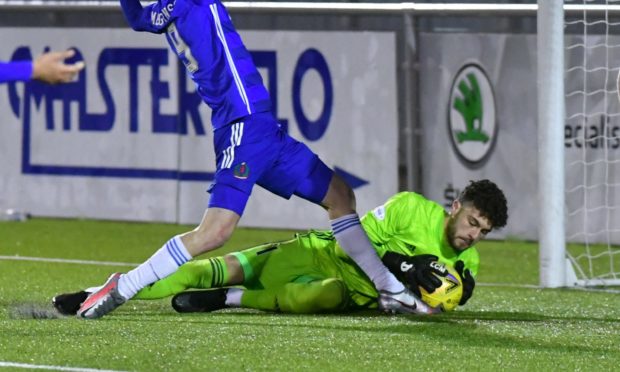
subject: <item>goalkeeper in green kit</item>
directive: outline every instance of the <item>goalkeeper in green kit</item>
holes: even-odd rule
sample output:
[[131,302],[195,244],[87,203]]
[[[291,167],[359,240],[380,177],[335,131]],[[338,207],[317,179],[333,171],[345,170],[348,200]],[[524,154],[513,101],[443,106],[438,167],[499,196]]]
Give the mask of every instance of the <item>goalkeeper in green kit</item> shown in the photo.
[[[181,266],[176,273],[141,290],[133,299],[158,299],[174,295],[171,305],[179,312],[206,312],[231,307],[239,307],[290,313],[314,313],[348,311],[377,307],[377,291],[368,277],[340,247],[330,231],[312,231],[297,235],[291,240],[267,244],[213,258],[191,261]],[[490,180],[472,181],[453,203],[448,214],[441,205],[413,192],[401,192],[392,197],[384,204],[367,213],[362,220],[363,227],[385,265],[408,287],[419,296],[419,286],[430,292],[442,284],[437,275],[446,275],[430,262],[439,261],[453,265],[461,277],[463,285],[463,294],[459,304],[463,305],[472,296],[479,265],[479,255],[474,246],[493,229],[505,226],[507,221],[507,203],[503,192]],[[58,295],[52,300],[56,309],[66,315],[75,314],[89,293],[97,289],[93,288],[85,291]]]

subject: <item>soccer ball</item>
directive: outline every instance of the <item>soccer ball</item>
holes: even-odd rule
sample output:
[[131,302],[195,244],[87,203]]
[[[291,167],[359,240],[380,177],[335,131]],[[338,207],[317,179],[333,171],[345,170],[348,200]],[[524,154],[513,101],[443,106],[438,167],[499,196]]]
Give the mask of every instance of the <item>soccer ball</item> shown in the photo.
[[443,277],[435,274],[442,282],[442,285],[436,289],[432,293],[428,293],[424,288],[420,287],[420,291],[424,302],[430,306],[435,307],[439,307],[443,309],[443,311],[452,311],[457,307],[463,292],[463,288],[460,277],[456,270],[450,265],[436,261],[431,263],[431,265],[435,265],[440,270],[444,269],[447,271],[447,275]]

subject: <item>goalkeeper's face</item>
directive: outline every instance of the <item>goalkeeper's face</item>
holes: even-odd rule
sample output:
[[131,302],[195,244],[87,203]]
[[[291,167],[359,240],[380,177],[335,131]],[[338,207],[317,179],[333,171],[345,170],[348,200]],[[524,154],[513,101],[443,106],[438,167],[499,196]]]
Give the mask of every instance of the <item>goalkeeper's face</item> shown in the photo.
[[470,247],[486,237],[491,230],[492,226],[488,219],[482,216],[479,210],[469,203],[463,204],[456,199],[452,206],[451,212],[447,220],[445,228],[447,240],[452,247],[458,251],[462,251]]

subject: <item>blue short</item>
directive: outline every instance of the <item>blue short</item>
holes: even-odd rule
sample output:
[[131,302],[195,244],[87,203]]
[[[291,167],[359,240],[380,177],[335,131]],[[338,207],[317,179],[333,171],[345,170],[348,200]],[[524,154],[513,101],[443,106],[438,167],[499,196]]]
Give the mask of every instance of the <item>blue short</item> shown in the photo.
[[322,162],[317,155],[304,144],[292,138],[280,128],[274,116],[269,111],[248,116],[239,121],[217,129],[214,133],[214,146],[216,153],[217,168],[214,182],[208,190],[211,194],[208,206],[232,210],[241,216],[255,183],[275,194],[288,199],[294,194],[318,205],[324,199],[334,172]]

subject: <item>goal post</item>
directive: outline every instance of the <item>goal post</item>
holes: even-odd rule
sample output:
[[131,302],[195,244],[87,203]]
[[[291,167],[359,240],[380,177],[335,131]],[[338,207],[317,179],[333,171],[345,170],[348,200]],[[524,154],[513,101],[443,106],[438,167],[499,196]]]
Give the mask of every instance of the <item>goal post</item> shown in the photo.
[[567,285],[566,275],[567,267],[566,263],[564,191],[564,128],[565,116],[564,93],[564,13],[562,0],[538,0],[537,34],[538,106],[538,167],[540,211],[539,233],[540,285],[544,287],[561,287]]
[[537,13],[538,123],[538,167],[540,212],[539,235],[540,257],[540,286],[549,288],[571,286],[620,286],[620,87],[619,83],[620,59],[620,1],[602,0],[594,4],[588,0],[539,0]]

